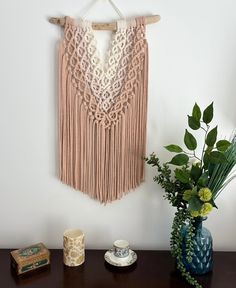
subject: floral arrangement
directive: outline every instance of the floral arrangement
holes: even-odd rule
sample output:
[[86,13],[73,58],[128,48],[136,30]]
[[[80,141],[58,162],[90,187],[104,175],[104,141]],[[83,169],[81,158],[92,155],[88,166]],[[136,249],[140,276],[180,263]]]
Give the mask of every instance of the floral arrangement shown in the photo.
[[[203,130],[203,145],[199,155],[195,154],[198,147],[197,139],[186,128],[184,138],[185,150],[175,143],[164,147],[169,151],[176,154],[169,162],[162,164],[156,154],[151,154],[149,158],[145,158],[147,163],[157,168],[157,176],[154,177],[154,181],[158,183],[165,191],[165,197],[173,206],[177,208],[173,222],[171,237],[171,251],[176,260],[178,269],[188,282],[196,287],[202,287],[187,270],[183,262],[182,255],[182,237],[181,232],[186,223],[188,226],[188,236],[186,245],[187,260],[190,264],[192,260],[193,246],[192,241],[194,233],[194,223],[196,220],[206,216],[215,208],[217,208],[215,201],[226,185],[236,177],[236,174],[232,171],[236,163],[236,133],[230,141],[223,139],[217,141],[218,127],[210,128],[210,124],[213,118],[214,111],[212,102],[203,112],[196,102],[190,115],[188,115],[188,125],[191,130]],[[172,172],[170,165],[176,167]]]

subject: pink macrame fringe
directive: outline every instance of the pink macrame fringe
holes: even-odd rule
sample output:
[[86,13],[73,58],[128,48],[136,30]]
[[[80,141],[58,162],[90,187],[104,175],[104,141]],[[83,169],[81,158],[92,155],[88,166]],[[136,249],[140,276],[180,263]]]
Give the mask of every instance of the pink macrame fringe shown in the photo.
[[[90,117],[89,109],[83,104],[83,97],[73,84],[72,77],[67,68],[68,63],[63,42],[61,43],[59,56],[60,62],[60,85],[59,89],[60,93],[59,110],[59,138],[60,170],[59,172],[61,181],[87,194],[91,197],[105,203],[121,198],[124,194],[138,186],[144,179],[144,158],[146,149],[147,99],[148,67],[148,49],[146,39],[144,42],[144,56],[142,64],[143,68],[138,72],[136,81],[133,88],[133,96],[128,103],[124,112],[116,124],[111,124],[108,128]],[[89,88],[85,87],[84,93],[90,93]]]

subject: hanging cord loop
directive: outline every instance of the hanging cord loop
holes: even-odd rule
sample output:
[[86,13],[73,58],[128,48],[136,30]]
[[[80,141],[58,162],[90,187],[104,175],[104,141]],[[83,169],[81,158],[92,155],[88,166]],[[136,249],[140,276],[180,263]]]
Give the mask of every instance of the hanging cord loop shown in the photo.
[[[125,18],[121,11],[120,10],[115,4],[112,0],[106,0],[112,7],[120,18],[123,19]],[[81,18],[85,18],[85,17],[96,3],[99,1],[102,1],[100,0],[96,0],[91,2],[90,3],[87,7],[85,11],[81,17]]]

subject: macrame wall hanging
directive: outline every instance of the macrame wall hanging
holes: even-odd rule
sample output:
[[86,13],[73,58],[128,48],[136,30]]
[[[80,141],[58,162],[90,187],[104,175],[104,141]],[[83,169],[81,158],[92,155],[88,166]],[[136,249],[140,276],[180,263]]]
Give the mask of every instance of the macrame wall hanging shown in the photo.
[[[113,23],[102,23],[98,24],[85,20],[76,20],[68,16],[64,18],[51,18],[50,22],[64,26],[64,37],[60,43],[59,54],[59,93],[59,142],[60,164],[60,177],[61,181],[87,194],[91,197],[105,203],[121,198],[124,194],[138,186],[144,179],[144,161],[146,142],[147,103],[148,67],[148,47],[145,35],[145,27],[148,22],[153,23],[159,21],[159,16],[139,17],[129,20],[119,20]],[[99,54],[93,28],[102,29],[116,29],[113,35],[107,55],[106,63],[102,64],[101,56]],[[120,12],[113,2],[109,1],[121,17]]]

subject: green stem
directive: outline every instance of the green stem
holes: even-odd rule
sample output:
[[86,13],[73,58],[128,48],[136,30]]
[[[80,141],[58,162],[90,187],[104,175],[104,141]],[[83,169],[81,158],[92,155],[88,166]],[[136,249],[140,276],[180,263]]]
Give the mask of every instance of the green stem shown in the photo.
[[196,156],[195,152],[195,150],[193,154],[194,156],[194,157],[200,161],[202,160],[200,158]]
[[183,152],[188,155],[194,156],[194,154],[186,151],[184,149]]
[[201,155],[201,160],[200,158],[201,164],[201,169],[203,166],[203,160],[206,144],[206,140],[208,131],[210,127],[208,124],[206,124],[207,128],[206,130],[205,128],[201,126],[201,127],[205,132],[204,143]]
[[189,155],[190,158],[195,158],[199,160],[200,161],[202,160],[200,158],[196,156],[195,151],[192,153],[187,152],[183,150],[183,152],[188,155]]
[[201,126],[200,128],[206,132],[208,131],[203,127]]

